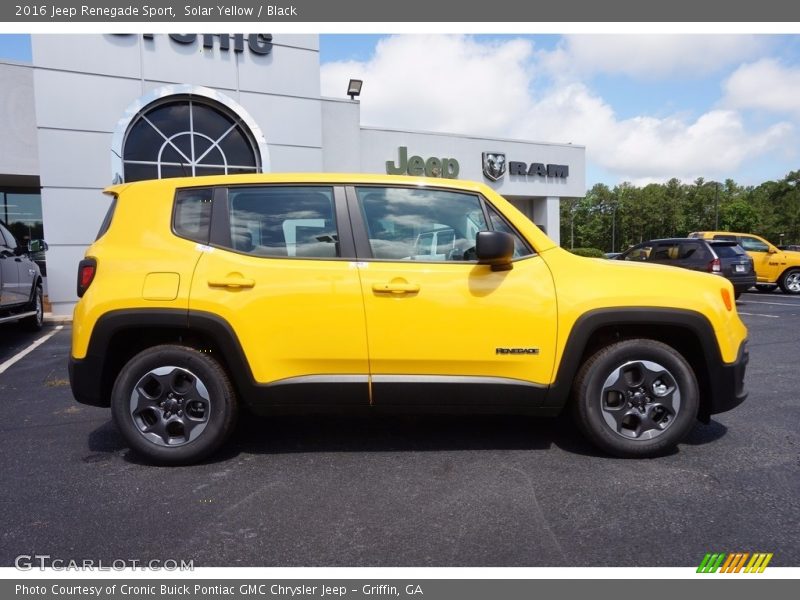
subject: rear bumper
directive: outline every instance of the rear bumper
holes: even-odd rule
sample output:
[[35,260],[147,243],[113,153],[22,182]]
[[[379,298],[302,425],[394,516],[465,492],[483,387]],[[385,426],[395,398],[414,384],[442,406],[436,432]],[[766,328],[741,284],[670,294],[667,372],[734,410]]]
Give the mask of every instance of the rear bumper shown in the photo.
[[752,287],[756,285],[756,278],[755,274],[748,274],[746,275],[736,276],[732,276],[728,277],[734,288],[735,292],[741,293]]
[[712,369],[710,375],[710,392],[709,415],[722,413],[730,410],[741,404],[748,396],[744,383],[746,369],[749,358],[749,352],[747,348],[747,343],[745,339],[740,348],[735,362],[730,364],[719,364],[716,369]]

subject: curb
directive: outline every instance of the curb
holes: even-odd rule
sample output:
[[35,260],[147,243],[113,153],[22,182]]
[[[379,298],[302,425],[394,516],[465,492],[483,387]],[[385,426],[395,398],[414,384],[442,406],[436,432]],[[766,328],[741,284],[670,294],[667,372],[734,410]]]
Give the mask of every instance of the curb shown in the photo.
[[68,315],[55,315],[51,313],[44,313],[44,319],[43,319],[45,323],[72,323],[72,316]]

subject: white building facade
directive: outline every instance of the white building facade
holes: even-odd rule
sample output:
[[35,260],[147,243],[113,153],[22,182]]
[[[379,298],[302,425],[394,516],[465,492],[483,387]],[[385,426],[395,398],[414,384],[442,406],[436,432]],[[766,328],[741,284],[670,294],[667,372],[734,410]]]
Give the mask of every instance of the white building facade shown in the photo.
[[[47,242],[47,291],[54,314],[69,314],[75,302],[76,266],[96,234],[110,201],[101,190],[114,182],[160,177],[249,172],[357,172],[445,176],[487,182],[559,242],[559,199],[585,195],[585,148],[570,144],[542,143],[364,127],[360,123],[360,103],[345,96],[347,82],[343,82],[342,100],[320,97],[319,39],[317,35],[267,34],[44,35],[32,35],[32,64],[0,63],[0,123],[13,137],[0,142],[0,207],[0,217],[9,222],[21,219],[17,231],[42,228]],[[28,217],[15,212],[17,193],[41,198],[41,212]]]

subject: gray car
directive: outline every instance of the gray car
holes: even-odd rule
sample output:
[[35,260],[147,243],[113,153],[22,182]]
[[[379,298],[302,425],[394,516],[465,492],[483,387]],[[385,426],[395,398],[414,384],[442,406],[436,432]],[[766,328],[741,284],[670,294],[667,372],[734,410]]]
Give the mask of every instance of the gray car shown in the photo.
[[720,275],[730,280],[733,285],[736,298],[757,282],[752,258],[734,241],[722,240],[707,240],[696,238],[671,238],[652,240],[635,245],[613,259],[660,264],[707,272]]
[[40,330],[43,322],[43,294],[42,277],[39,267],[30,254],[44,251],[44,242],[37,240],[27,247],[19,245],[15,238],[2,221],[0,221],[0,323],[18,321],[31,330]]

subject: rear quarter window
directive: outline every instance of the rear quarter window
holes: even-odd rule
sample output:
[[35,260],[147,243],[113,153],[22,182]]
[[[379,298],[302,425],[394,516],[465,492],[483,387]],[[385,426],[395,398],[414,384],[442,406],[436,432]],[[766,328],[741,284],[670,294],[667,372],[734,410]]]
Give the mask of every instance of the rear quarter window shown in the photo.
[[737,244],[713,244],[712,248],[719,258],[734,258],[746,254],[744,250]]
[[203,244],[207,244],[209,239],[213,190],[209,188],[182,189],[176,192],[173,219],[173,228],[176,235]]
[[114,196],[105,215],[95,239],[100,239],[107,232],[110,227],[116,207],[117,203],[117,196]]

